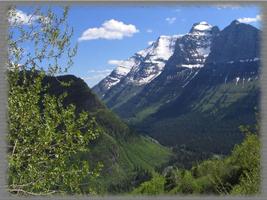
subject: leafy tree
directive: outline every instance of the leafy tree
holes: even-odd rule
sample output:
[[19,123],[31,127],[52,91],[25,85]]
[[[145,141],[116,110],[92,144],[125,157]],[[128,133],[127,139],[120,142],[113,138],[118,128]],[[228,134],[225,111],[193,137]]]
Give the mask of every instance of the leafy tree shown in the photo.
[[181,180],[178,185],[172,192],[176,193],[191,194],[195,193],[199,193],[200,189],[200,184],[199,186],[189,170],[184,170],[182,174]]
[[163,171],[163,174],[165,178],[165,182],[164,189],[165,191],[169,191],[173,189],[173,188],[177,186],[177,184],[181,181],[180,178],[180,171],[175,167],[169,167],[164,170],[166,172],[164,173]]
[[154,174],[153,178],[149,181],[143,183],[132,192],[132,194],[137,194],[150,195],[156,195],[163,194],[164,192],[164,187],[165,181],[164,177],[158,174]]
[[[54,193],[94,193],[93,189],[90,184],[90,180],[94,179],[99,175],[100,163],[95,169],[91,169],[88,162],[80,160],[76,155],[79,153],[88,151],[88,142],[95,139],[100,133],[98,126],[93,118],[89,118],[87,113],[83,112],[77,113],[74,105],[64,106],[62,103],[67,94],[64,94],[59,97],[52,96],[48,94],[47,90],[49,86],[45,87],[42,84],[44,77],[49,75],[53,75],[64,72],[73,64],[73,58],[76,53],[77,46],[71,45],[71,38],[73,34],[73,30],[69,26],[67,22],[68,8],[64,8],[62,15],[57,15],[49,8],[36,9],[26,22],[20,19],[15,8],[10,8],[9,17],[11,24],[9,42],[9,50],[8,79],[10,87],[8,101],[9,123],[9,134],[8,138],[9,144],[9,164],[8,171],[9,175],[8,182],[10,192],[18,194],[31,195],[46,195]],[[28,46],[31,50],[27,51]],[[68,85],[62,82],[61,84]]]
[[260,172],[261,168],[260,163],[261,158],[260,157],[260,147],[261,147],[259,138],[258,134],[259,132],[259,128],[257,124],[253,129],[250,127],[246,127],[242,126],[241,128],[244,133],[246,134],[246,138],[244,142],[240,145],[236,146],[231,157],[231,162],[240,166],[240,168],[242,172],[239,180],[239,184],[235,185],[232,190],[231,194],[243,194],[247,195],[256,194],[260,192],[260,181],[261,183]]
[[[179,190],[179,186],[177,191],[184,193],[189,191],[191,193],[209,193],[224,194],[251,195],[259,193],[260,187],[260,142],[258,134],[259,132],[259,127],[257,122],[255,127],[247,126],[241,126],[241,130],[245,135],[244,141],[240,144],[236,145],[231,154],[227,157],[223,159],[213,159],[207,160],[201,163],[194,167],[190,171],[194,174],[194,178],[190,177],[187,172],[187,176],[183,176],[181,183],[183,190]],[[191,187],[196,186],[198,187]]]

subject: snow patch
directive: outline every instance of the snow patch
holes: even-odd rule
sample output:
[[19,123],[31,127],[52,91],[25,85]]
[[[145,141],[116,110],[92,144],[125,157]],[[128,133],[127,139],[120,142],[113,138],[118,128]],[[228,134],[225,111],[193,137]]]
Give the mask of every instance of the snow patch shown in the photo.
[[128,81],[133,83],[136,85],[142,85],[146,84],[150,82],[159,75],[160,75],[163,70],[167,60],[171,57],[174,52],[175,46],[175,44],[178,38],[182,37],[184,35],[175,35],[171,36],[161,35],[153,44],[147,48],[138,52],[137,51],[137,55],[141,56],[143,59],[142,63],[146,65],[145,69],[137,65],[131,68],[130,72],[127,76]]
[[205,21],[203,21],[199,23],[195,26],[194,27],[193,29],[199,31],[210,31],[212,29],[212,25],[209,24]]
[[236,77],[236,85],[237,85],[240,79],[240,77]]
[[169,36],[163,35],[161,36],[147,48],[136,53],[138,54],[144,58],[148,56],[149,56],[151,60],[157,60],[161,59],[166,60],[173,54],[174,49],[176,40],[180,37],[182,37],[182,35],[177,35]]
[[207,58],[210,52],[210,46],[209,46],[205,48],[197,48],[197,51],[199,54],[200,55],[206,58],[206,56]]
[[201,22],[197,24],[194,25],[191,30],[189,34],[197,36],[201,36],[206,35],[208,36],[211,35],[211,31],[213,27],[212,25],[208,24],[209,23],[202,21],[204,22]]
[[181,67],[194,68],[200,68],[204,66],[204,64],[181,64]]
[[155,49],[154,56],[155,54],[157,58],[161,58],[165,60],[166,60],[173,54],[174,48],[175,43],[177,38],[173,38],[169,36],[161,36],[159,39],[158,43],[158,47]]
[[248,59],[241,59],[237,61],[229,61],[226,63],[232,64],[238,62],[244,63],[247,62],[255,62],[260,60],[260,58],[254,57],[256,58]]

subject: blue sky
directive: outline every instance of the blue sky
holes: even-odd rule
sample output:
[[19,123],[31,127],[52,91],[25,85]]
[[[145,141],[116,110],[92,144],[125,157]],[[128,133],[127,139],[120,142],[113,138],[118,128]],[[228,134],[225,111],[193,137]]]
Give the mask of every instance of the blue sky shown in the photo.
[[[125,6],[121,5],[106,6],[102,5],[87,5],[71,6],[68,19],[69,23],[74,29],[74,35],[71,42],[78,42],[78,51],[74,61],[74,66],[69,70],[68,74],[73,74],[84,79],[91,88],[94,85],[111,72],[116,66],[111,64],[127,58],[131,56],[136,52],[148,46],[148,42],[156,40],[161,35],[171,35],[184,34],[188,32],[194,23],[202,21],[206,21],[212,25],[216,25],[221,29],[227,26],[235,19],[239,19],[244,22],[260,28],[261,19],[260,16],[261,12],[260,7],[250,5],[248,6],[226,6],[228,5],[199,6],[195,5],[187,6],[172,5],[167,6],[159,5],[148,5],[144,6],[130,5]],[[28,7],[17,7],[26,14],[30,14],[32,9]]]

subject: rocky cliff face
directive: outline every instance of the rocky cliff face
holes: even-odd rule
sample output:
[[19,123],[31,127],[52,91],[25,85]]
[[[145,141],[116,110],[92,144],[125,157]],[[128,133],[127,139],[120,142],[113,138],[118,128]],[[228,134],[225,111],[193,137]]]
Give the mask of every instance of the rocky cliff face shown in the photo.
[[228,26],[223,30],[220,33],[212,45],[211,49],[211,53],[207,61],[211,63],[214,62],[222,63],[229,62],[235,62],[258,59],[260,52],[260,45],[259,30],[256,28],[250,25],[238,22],[239,21],[235,20]]

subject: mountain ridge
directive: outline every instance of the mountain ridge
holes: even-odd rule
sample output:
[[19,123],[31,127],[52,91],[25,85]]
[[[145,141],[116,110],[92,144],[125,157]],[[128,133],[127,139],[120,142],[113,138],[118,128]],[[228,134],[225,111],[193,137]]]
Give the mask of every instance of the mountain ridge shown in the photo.
[[[123,81],[127,84],[138,85],[143,85],[148,83],[160,74],[165,63],[171,55],[173,50],[176,39],[181,37],[177,35],[169,36],[162,35],[155,41],[146,48],[137,52],[131,57],[126,60],[122,61],[112,72],[97,85],[93,87],[94,92],[95,92],[99,95],[102,100],[106,94],[105,93],[111,88],[115,86],[120,82]],[[149,69],[152,64],[154,66]],[[144,67],[140,68],[143,64]]]
[[[204,148],[208,151],[219,153],[225,153],[230,152],[234,145],[241,142],[243,137],[237,128],[243,124],[251,124],[255,122],[255,116],[252,108],[258,106],[259,92],[259,87],[258,78],[260,62],[259,55],[260,44],[259,46],[260,30],[250,25],[241,23],[237,21],[234,21],[221,31],[217,27],[209,25],[206,21],[194,24],[188,33],[180,37],[176,41],[175,48],[173,53],[167,61],[161,73],[149,83],[141,87],[122,84],[117,85],[108,92],[110,98],[103,98],[106,105],[114,111],[128,123],[139,130],[157,139],[165,145],[184,145],[199,146],[197,143],[205,140]],[[247,102],[242,108],[244,116],[240,117],[233,113],[240,109],[237,102]],[[217,144],[216,140],[220,140],[225,137],[229,143],[215,146],[207,141],[212,141]],[[203,132],[208,139],[199,138],[198,132]],[[196,123],[195,127],[190,127],[191,121]],[[176,130],[177,127],[183,131]],[[252,100],[249,96],[253,96]]]

